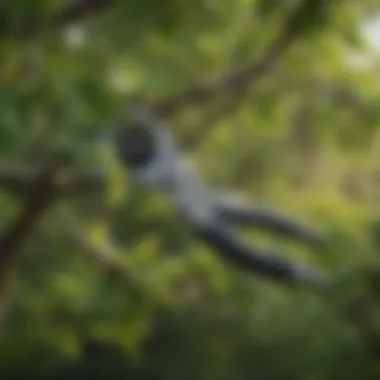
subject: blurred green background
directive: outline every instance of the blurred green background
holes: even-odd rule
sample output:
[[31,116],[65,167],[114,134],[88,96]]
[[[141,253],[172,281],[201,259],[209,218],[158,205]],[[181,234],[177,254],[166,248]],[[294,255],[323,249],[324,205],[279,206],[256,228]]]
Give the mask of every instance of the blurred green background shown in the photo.
[[[0,3],[0,224],[0,264],[8,248],[15,259],[7,267],[6,281],[1,281],[0,352],[0,378],[72,379],[295,380],[380,379],[380,366],[380,101],[380,2],[375,0],[196,0],[190,1],[168,0],[92,1],[14,0]],[[141,93],[151,105],[166,105],[167,122],[177,141],[210,183],[268,204],[325,229],[328,237],[327,248],[316,256],[296,244],[246,230],[246,239],[283,250],[290,257],[334,274],[338,282],[325,294],[283,286],[229,267],[201,244],[195,241],[178,222],[167,200],[156,194],[132,192],[123,169],[92,135],[107,129],[124,111],[127,94]],[[27,204],[23,202],[38,171],[59,153],[70,159],[60,173],[58,188],[64,189],[48,204],[44,214],[11,250],[4,242]],[[255,70],[248,71],[241,81],[227,82],[215,91],[204,90],[180,102],[182,92],[250,67],[259,61]]]

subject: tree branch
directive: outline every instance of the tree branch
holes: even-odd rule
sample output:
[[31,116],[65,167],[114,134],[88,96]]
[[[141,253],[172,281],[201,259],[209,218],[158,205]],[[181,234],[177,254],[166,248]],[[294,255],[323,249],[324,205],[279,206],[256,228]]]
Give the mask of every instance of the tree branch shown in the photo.
[[181,141],[180,146],[184,151],[191,151],[197,147],[204,139],[207,135],[215,126],[219,122],[226,119],[234,114],[244,100],[247,91],[241,91],[235,93],[228,97],[227,101],[224,102],[213,109],[209,113],[205,115],[200,125],[198,125],[194,131],[188,135]]
[[[99,171],[92,171],[92,172],[77,174],[63,173],[57,173],[52,180],[51,186],[52,186],[57,197],[85,194],[94,191],[101,191],[105,185],[106,179],[104,175]],[[19,195],[26,195],[33,184],[41,174],[38,170],[25,167],[12,167],[4,164],[0,166],[0,187],[13,192]]]
[[24,208],[14,222],[10,224],[0,236],[0,293],[4,290],[9,273],[12,266],[22,245],[31,234],[35,225],[44,212],[55,198],[54,176],[61,166],[58,162],[52,165],[39,176],[38,175],[34,182],[28,184],[27,191],[24,190],[26,197],[24,204]]
[[290,47],[301,34],[303,30],[302,24],[299,19],[303,14],[307,5],[307,0],[304,1],[290,13],[277,37],[261,58],[250,63],[246,67],[236,70],[229,74],[206,82],[195,86],[173,96],[171,96],[154,104],[152,108],[162,116],[170,116],[179,110],[186,106],[199,104],[208,100],[216,94],[226,90],[233,91],[243,91],[251,85],[254,80],[258,80],[270,70],[276,62]]

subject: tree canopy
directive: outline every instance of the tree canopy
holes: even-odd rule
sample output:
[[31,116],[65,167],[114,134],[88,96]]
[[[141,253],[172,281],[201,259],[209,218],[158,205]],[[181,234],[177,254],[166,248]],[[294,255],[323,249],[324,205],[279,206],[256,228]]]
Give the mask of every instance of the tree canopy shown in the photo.
[[[379,1],[255,0],[131,1],[91,0],[14,0],[0,4],[0,208],[0,377],[121,379],[125,378],[211,380],[286,379],[293,380],[378,379],[380,375],[379,282],[380,129],[379,52],[369,34],[380,13]],[[131,191],[125,170],[96,136],[109,131],[113,121],[127,113],[130,94],[139,94],[163,119],[186,155],[196,164],[207,182],[272,206],[324,228],[327,238],[326,248],[318,255],[287,241],[255,231],[243,231],[248,240],[281,248],[289,257],[330,272],[336,281],[328,292],[321,293],[286,287],[228,266],[186,232],[166,200],[158,194]]]

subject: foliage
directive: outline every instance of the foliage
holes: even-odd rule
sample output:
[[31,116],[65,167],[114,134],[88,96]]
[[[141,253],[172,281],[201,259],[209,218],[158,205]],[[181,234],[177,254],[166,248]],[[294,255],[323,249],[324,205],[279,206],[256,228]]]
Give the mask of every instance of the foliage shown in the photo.
[[[184,107],[167,124],[210,183],[233,190],[324,226],[329,240],[326,249],[316,258],[302,247],[247,231],[246,238],[279,246],[292,257],[333,273],[338,282],[326,295],[285,287],[228,267],[185,232],[162,196],[132,191],[121,169],[93,135],[109,132],[111,123],[125,112],[126,95],[139,91],[153,104],[217,76],[240,69],[260,57],[279,35],[289,13],[301,1],[238,0],[181,2],[174,0],[117,2],[113,5],[65,27],[50,26],[49,17],[62,6],[73,2],[17,0],[0,5],[0,133],[1,161],[8,167],[38,168],[58,152],[71,157],[63,172],[84,174],[98,167],[108,174],[106,190],[91,185],[86,191],[56,200],[23,248],[12,274],[10,291],[2,298],[8,314],[1,327],[0,377],[73,378],[210,379],[378,379],[380,374],[377,352],[380,343],[378,269],[379,137],[377,57],[361,34],[362,27],[380,8],[375,0],[323,2],[306,0],[292,21],[301,36],[275,61],[268,74],[257,77],[241,94],[227,87],[195,107]],[[4,230],[21,208],[21,196],[5,187],[0,168],[1,225]],[[353,66],[354,58],[363,58],[365,65]]]

